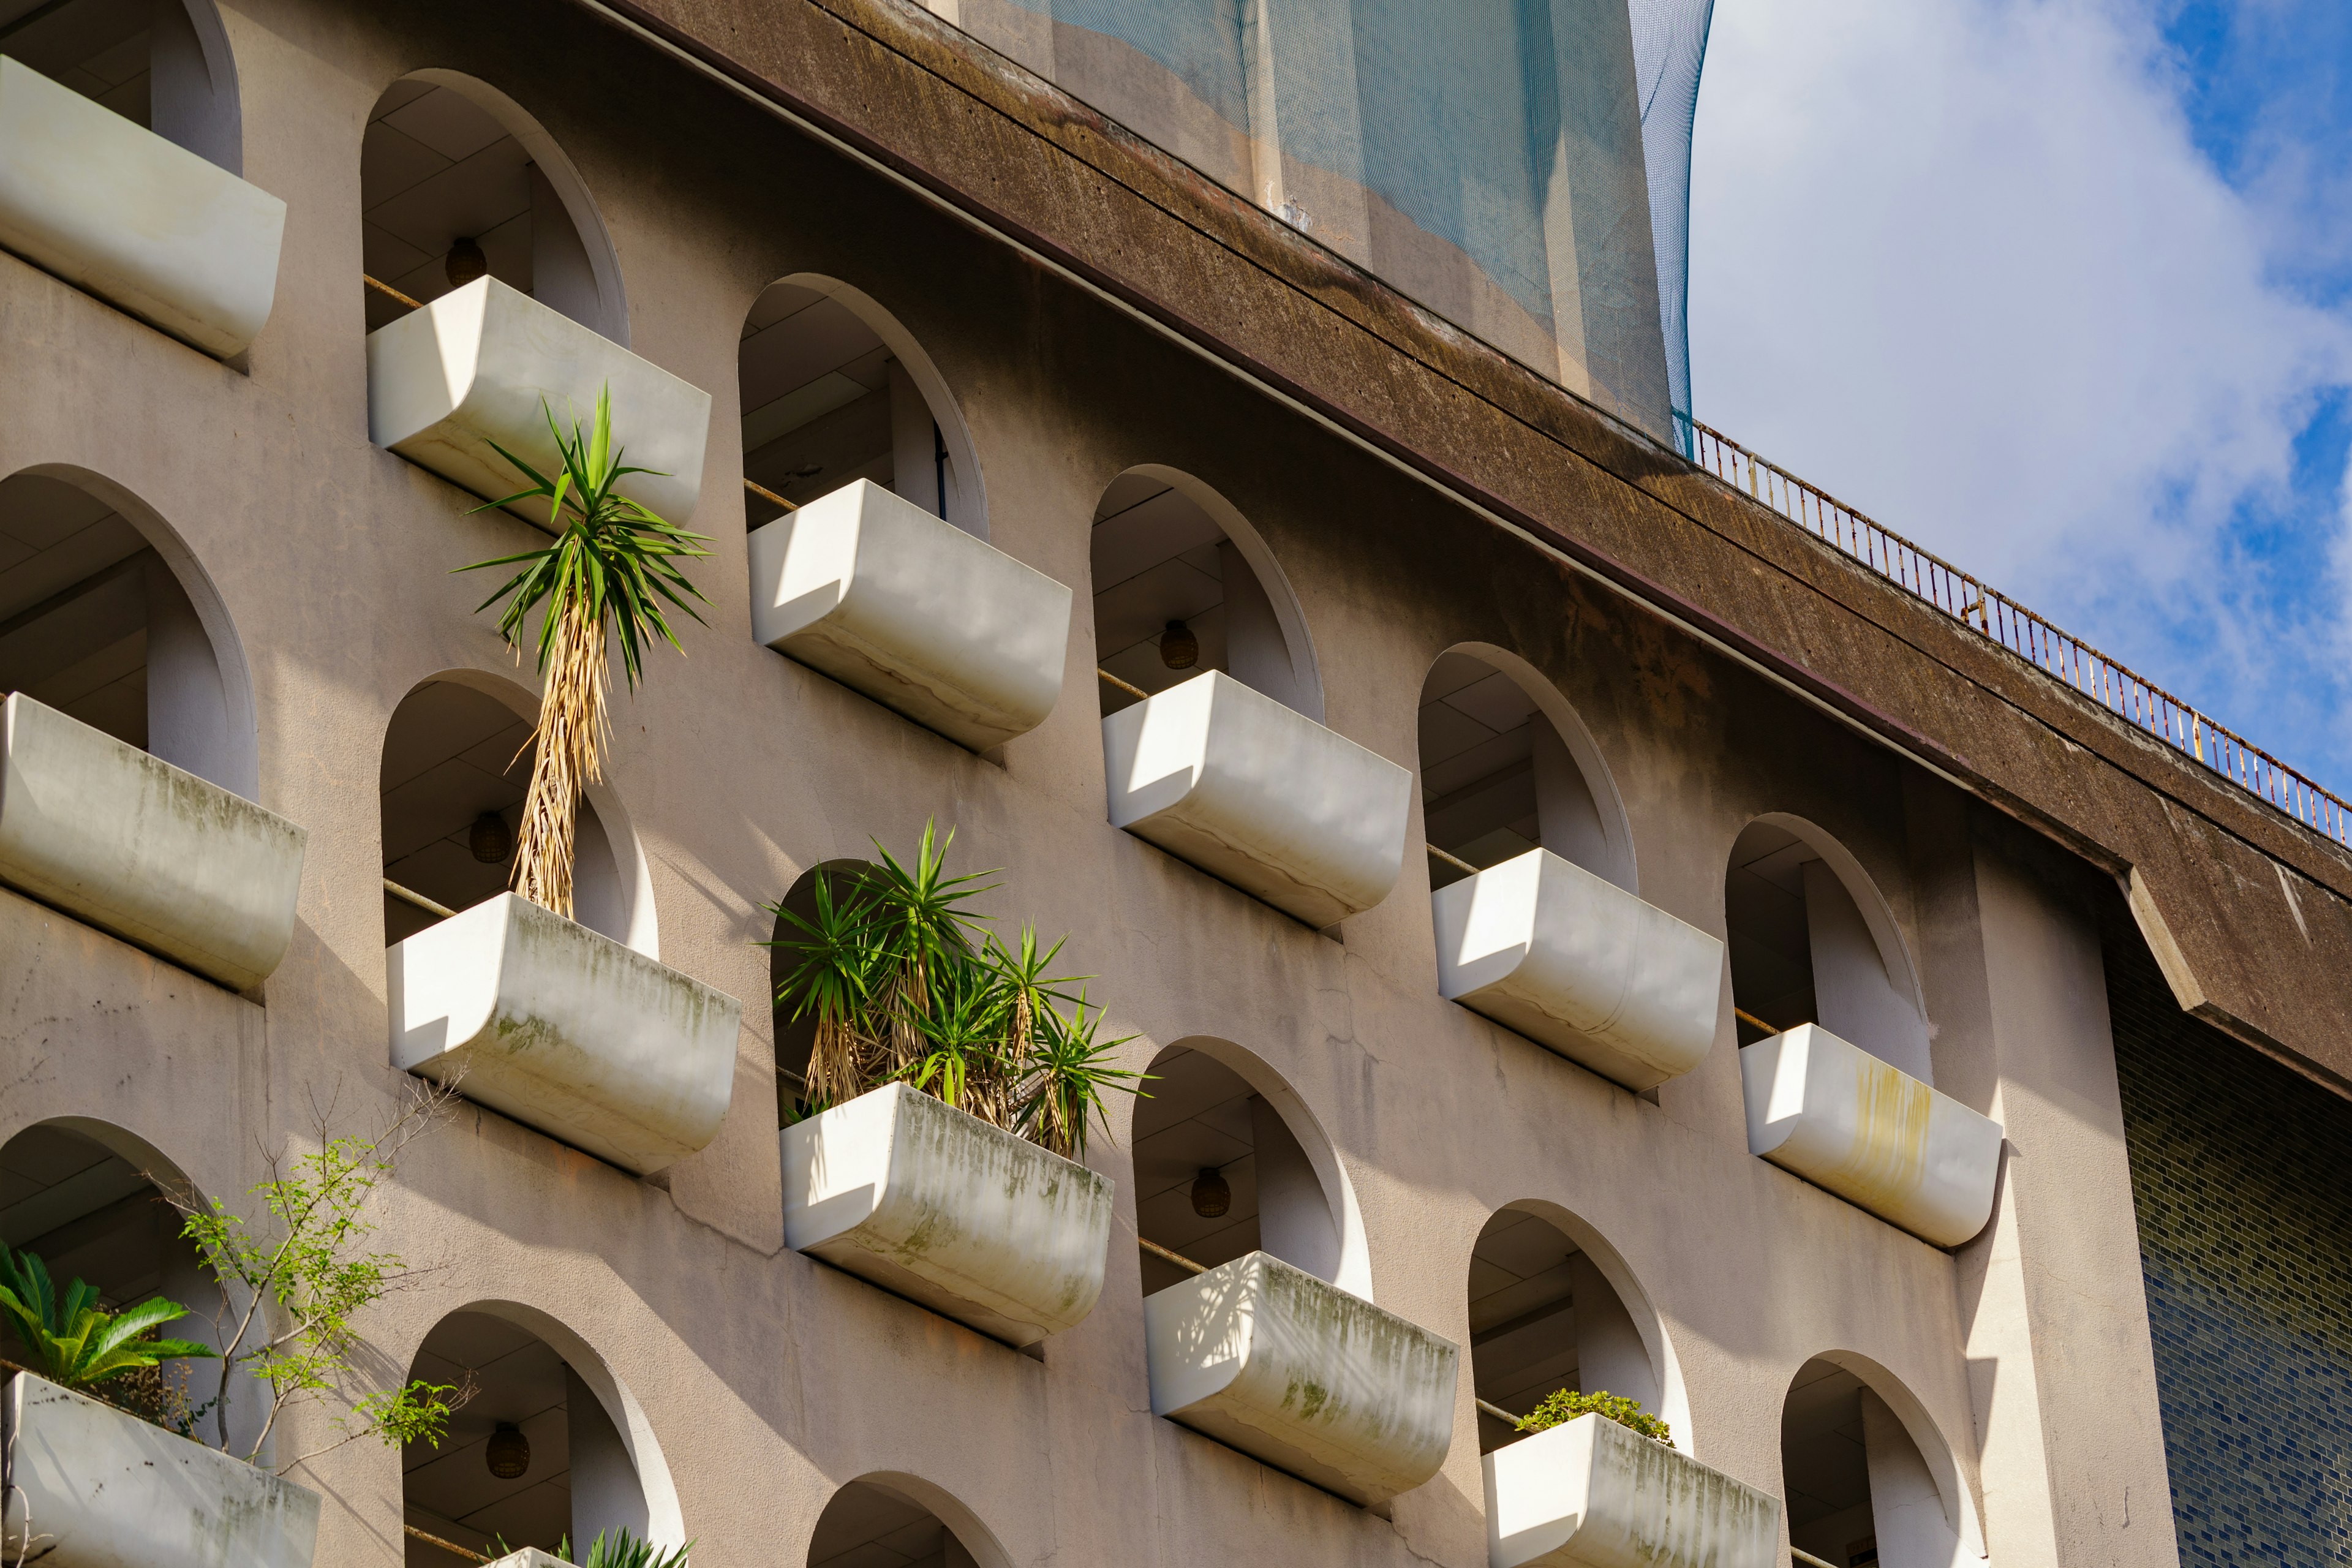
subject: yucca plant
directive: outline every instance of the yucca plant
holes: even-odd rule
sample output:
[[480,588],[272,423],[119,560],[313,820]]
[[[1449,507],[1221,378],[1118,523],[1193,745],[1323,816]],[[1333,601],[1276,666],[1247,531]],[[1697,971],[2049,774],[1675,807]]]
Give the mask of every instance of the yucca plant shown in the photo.
[[814,912],[806,917],[780,904],[766,906],[785,931],[775,943],[797,961],[778,987],[776,1001],[794,1021],[814,1019],[815,1037],[803,1093],[786,1117],[794,1121],[889,1081],[903,1080],[992,1124],[1020,1133],[1066,1157],[1081,1158],[1106,1088],[1139,1092],[1143,1075],[1110,1065],[1126,1038],[1097,1040],[1100,1014],[1090,1011],[1077,978],[1050,973],[1063,944],[1042,947],[1034,927],[1024,924],[1015,945],[1006,945],[965,902],[992,887],[992,873],[950,877],[944,864],[954,837],[928,823],[914,857],[903,862],[877,842],[878,864],[819,875],[814,886]]
[[99,1289],[75,1278],[60,1301],[43,1259],[32,1253],[16,1253],[0,1242],[0,1307],[26,1348],[30,1370],[63,1387],[84,1391],[129,1373],[151,1369],[168,1360],[218,1357],[215,1349],[194,1341],[143,1337],[159,1326],[188,1315],[189,1308],[157,1296],[119,1312],[99,1308]]
[[477,607],[477,613],[506,600],[497,628],[520,658],[527,618],[541,610],[536,660],[543,683],[536,753],[511,874],[515,892],[568,918],[572,915],[575,826],[581,792],[601,778],[601,752],[609,736],[606,693],[610,638],[618,637],[625,679],[633,693],[640,680],[644,650],[656,637],[684,652],[666,616],[665,604],[701,621],[692,601],[705,597],[685,575],[679,562],[709,553],[699,546],[709,538],[668,522],[614,488],[627,475],[656,471],[625,465],[612,429],[610,385],[600,391],[592,426],[584,431],[575,418],[567,435],[544,400],[541,407],[562,462],[552,479],[493,442],[498,454],[532,483],[478,511],[531,500],[546,500],[556,540],[543,549],[469,564],[459,573],[519,564],[523,568]]
[[[688,1558],[694,1541],[674,1549],[659,1548],[633,1535],[625,1526],[599,1531],[583,1560],[575,1556],[568,1533],[562,1538],[554,1554],[561,1562],[578,1564],[578,1568],[688,1568]],[[511,1555],[515,1550],[501,1536],[497,1538],[496,1546],[501,1557]]]

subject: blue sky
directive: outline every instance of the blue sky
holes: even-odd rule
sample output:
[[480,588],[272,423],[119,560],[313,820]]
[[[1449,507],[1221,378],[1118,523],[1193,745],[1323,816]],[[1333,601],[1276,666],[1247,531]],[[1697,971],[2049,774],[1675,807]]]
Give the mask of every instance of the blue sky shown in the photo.
[[2326,0],[1717,0],[1694,144],[1691,316],[1694,403],[1699,417],[1981,575],[2344,795],[2352,795],[2352,3]]

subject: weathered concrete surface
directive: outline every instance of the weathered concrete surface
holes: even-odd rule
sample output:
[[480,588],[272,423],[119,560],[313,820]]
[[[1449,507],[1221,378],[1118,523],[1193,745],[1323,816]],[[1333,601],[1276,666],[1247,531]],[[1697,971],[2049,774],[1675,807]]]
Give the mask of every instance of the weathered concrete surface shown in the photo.
[[1715,1043],[1724,959],[1724,942],[1550,852],[1538,847],[1433,893],[1441,993],[1635,1091],[1646,1090],[1695,1068]]
[[2143,890],[2133,906],[2184,1007],[2340,1089],[2352,1085],[2352,852],[2304,829],[2177,751],[2126,723],[1448,323],[1091,110],[918,11],[882,0],[585,0],[595,10],[626,16],[750,92],[820,128],[993,231],[1014,239],[1503,526],[1545,544],[1638,602],[1706,636],[1850,724],[1927,763]]
[[272,311],[287,209],[285,202],[11,58],[0,59],[0,246],[217,358],[239,354],[259,332]]
[[317,1492],[27,1373],[16,1375],[0,1393],[0,1456],[5,1456],[5,1527],[0,1527],[0,1558],[57,1568],[310,1568],[321,1510]]
[[1483,1459],[1492,1568],[1774,1568],[1780,1551],[1780,1500],[1600,1415],[1590,1414],[1505,1445]]
[[1402,871],[1412,777],[1402,768],[1213,668],[1104,719],[1102,728],[1110,822],[1320,930],[1383,900]]
[[1072,590],[867,480],[858,479],[753,531],[749,542],[753,637],[974,751],[984,751],[1035,728],[1051,712],[1062,690],[1070,626]]
[[1990,1215],[2001,1149],[2000,1124],[1820,1027],[1809,1023],[1742,1048],[1738,1056],[1745,1087],[1750,1151],[1939,1246],[1956,1247],[1979,1233]]
[[393,1066],[458,1088],[467,1096],[641,1175],[706,1147],[716,1134],[732,1090],[731,1062],[742,1008],[735,999],[508,891],[431,927],[388,950],[386,963]]
[[782,1130],[786,1243],[1014,1346],[1028,1346],[1076,1325],[1092,1310],[1103,1289],[1115,1187],[1108,1178],[903,1084],[892,1084]]
[[0,708],[0,880],[237,991],[256,987],[277,968],[292,937],[307,835],[301,826],[17,692]]
[[1144,1303],[1153,1411],[1362,1505],[1382,1505],[1433,1476],[1448,1447],[1460,1351],[1456,1344],[1266,1254],[1255,1251],[1150,1297]]
[[[615,489],[672,523],[688,523],[698,503],[711,412],[711,395],[494,278],[485,277],[440,297],[367,336],[369,438],[488,501],[499,500],[525,488],[529,481],[492,448],[500,446],[552,479],[562,461],[548,418],[565,433],[591,429],[600,391],[610,388],[614,432],[628,465],[650,470],[619,479]],[[513,510],[544,523],[549,518],[545,501],[516,502]]]

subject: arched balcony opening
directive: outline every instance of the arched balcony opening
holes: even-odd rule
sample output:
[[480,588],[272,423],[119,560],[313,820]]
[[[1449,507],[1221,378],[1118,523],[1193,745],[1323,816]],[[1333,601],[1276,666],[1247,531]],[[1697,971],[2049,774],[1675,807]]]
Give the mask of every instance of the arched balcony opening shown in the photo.
[[[1645,1412],[1673,1424],[1683,1415],[1678,1387],[1670,1410],[1658,1355],[1665,1350],[1663,1331],[1637,1290],[1630,1308],[1598,1258],[1534,1206],[1512,1205],[1494,1214],[1474,1247],[1468,1283],[1472,1367],[1481,1453],[1491,1453],[1522,1436],[1494,1411],[1526,1417],[1554,1393],[1610,1394],[1637,1401]],[[1688,1434],[1677,1430],[1677,1441],[1687,1447]]]
[[1289,1089],[1252,1056],[1223,1042],[1194,1039],[1169,1047],[1150,1066],[1150,1097],[1138,1100],[1132,1133],[1138,1234],[1148,1244],[1140,1258],[1146,1296],[1188,1279],[1189,1271],[1167,1253],[1210,1269],[1260,1250],[1321,1279],[1369,1296],[1370,1277],[1360,1221],[1330,1147]]
[[451,1415],[440,1444],[411,1443],[402,1455],[402,1488],[408,1568],[446,1568],[455,1560],[445,1548],[417,1538],[415,1531],[486,1555],[530,1546],[551,1552],[568,1537],[580,1562],[598,1534],[624,1531],[639,1540],[674,1548],[686,1541],[675,1489],[642,1409],[586,1342],[542,1312],[511,1303],[488,1302],[450,1313],[436,1325],[415,1355],[408,1377],[474,1392]]
[[576,167],[536,121],[500,91],[459,72],[432,69],[415,72],[387,88],[371,113],[362,142],[362,267],[376,287],[366,288],[367,328],[372,331],[404,317],[410,308],[396,294],[425,304],[486,275],[625,347],[629,324],[615,252]]
[[16,15],[0,25],[0,52],[233,174],[242,174],[241,123],[236,69],[222,24],[211,0],[69,0],[65,4],[9,6]]
[[[470,672],[452,672],[416,687],[398,706],[387,729],[380,773],[386,945],[394,945],[445,919],[429,906],[460,912],[498,895],[509,886],[520,818],[532,767],[534,698],[507,681]],[[658,956],[657,935],[642,855],[609,786],[597,785],[582,800],[575,826],[574,921],[649,956]]]
[[[803,957],[790,943],[810,940],[807,931],[781,915],[774,921],[770,939],[770,994],[773,1014],[774,1054],[779,1126],[787,1126],[798,1119],[806,1091],[806,1072],[816,1041],[817,1020],[814,1015],[794,1019],[786,1006],[772,1001]],[[855,858],[829,860],[811,867],[797,878],[780,904],[782,910],[804,921],[817,921],[817,883],[829,877],[828,893],[836,902],[855,895],[854,881],[874,866],[872,862]]]
[[1914,969],[1885,899],[1851,853],[1829,835],[1801,818],[1774,814],[1751,822],[1734,844],[1726,879],[1726,921],[1740,1044],[1745,1045],[1811,1022],[1929,1086],[1933,1084],[1927,1025]]
[[1152,695],[1214,669],[1319,723],[1325,711],[1322,690],[1303,615],[1269,548],[1231,503],[1203,483],[1175,469],[1148,464],[1124,472],[1106,489],[1096,509],[1089,551],[1097,667],[1115,679],[1100,682],[1102,710],[1107,717],[1140,700],[1127,687]]
[[942,375],[914,337],[875,300],[845,283],[815,274],[796,274],[776,281],[761,293],[743,324],[739,365],[747,525],[755,530],[783,513],[863,479],[982,541],[989,537],[984,500],[972,442]]
[[1595,745],[1573,712],[1532,667],[1498,648],[1465,645],[1441,655],[1424,680],[1418,718],[1422,795],[1433,887],[1444,887],[1472,873],[1540,847],[1631,892],[1636,891],[1630,835],[1622,801]]
[[1980,1523],[1947,1446],[1916,1400],[1885,1371],[1862,1358],[1840,1354],[1811,1359],[1798,1372],[1785,1400],[1781,1426],[1781,1456],[1789,1541],[1795,1548],[1841,1568],[1947,1568],[1984,1556]]
[[999,1568],[1010,1560],[970,1511],[940,1489],[906,1475],[874,1475],[846,1484],[835,1493],[819,1520],[806,1556],[807,1568]]

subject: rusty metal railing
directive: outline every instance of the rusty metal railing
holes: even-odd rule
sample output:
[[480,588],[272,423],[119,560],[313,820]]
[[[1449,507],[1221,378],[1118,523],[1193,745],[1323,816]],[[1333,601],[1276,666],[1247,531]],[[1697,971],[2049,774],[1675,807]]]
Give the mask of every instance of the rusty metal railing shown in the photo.
[[2352,804],[2153,683],[1973,576],[1694,419],[1688,423],[1693,461],[1731,488],[1744,492],[1830,545],[1913,594],[2124,720],[2178,748],[2277,810],[2339,843],[2352,844]]

